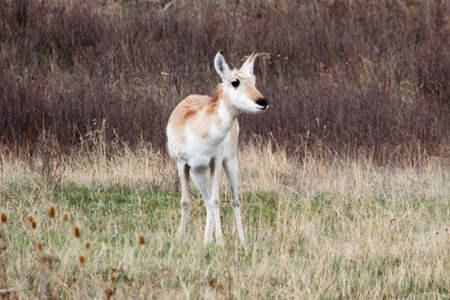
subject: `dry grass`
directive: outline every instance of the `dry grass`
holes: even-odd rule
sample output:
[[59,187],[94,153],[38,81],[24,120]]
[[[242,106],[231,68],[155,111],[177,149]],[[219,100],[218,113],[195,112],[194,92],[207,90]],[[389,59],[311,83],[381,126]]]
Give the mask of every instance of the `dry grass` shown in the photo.
[[[93,297],[118,298],[310,298],[447,298],[450,291],[449,218],[450,178],[448,161],[431,157],[423,158],[418,165],[377,166],[368,160],[356,160],[337,158],[324,160],[308,154],[301,161],[289,157],[278,147],[251,145],[240,152],[240,187],[245,227],[249,242],[242,246],[238,240],[230,205],[222,204],[222,216],[226,242],[224,247],[202,247],[205,214],[201,198],[194,188],[186,243],[176,241],[179,218],[179,197],[175,167],[164,155],[142,145],[139,151],[126,150],[108,158],[99,152],[89,155],[74,153],[65,163],[64,174],[59,186],[49,188],[44,178],[29,161],[3,155],[1,163],[1,208],[9,217],[8,224],[2,224],[0,267],[5,270],[0,289],[12,288],[17,295],[74,298]],[[37,229],[31,230],[26,219],[30,214],[37,223]],[[74,238],[74,227],[79,227],[81,237]],[[54,219],[49,216],[51,206],[56,210]],[[230,199],[223,188],[223,200]],[[37,243],[42,243],[43,251],[36,248]],[[71,215],[68,221],[62,215],[66,213]]]

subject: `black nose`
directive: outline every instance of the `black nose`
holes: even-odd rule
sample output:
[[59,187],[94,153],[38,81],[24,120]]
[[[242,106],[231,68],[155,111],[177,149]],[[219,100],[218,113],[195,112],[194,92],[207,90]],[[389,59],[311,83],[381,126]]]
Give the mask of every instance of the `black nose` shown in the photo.
[[261,106],[267,107],[268,105],[268,103],[266,99],[258,99],[257,101],[256,99],[256,104],[260,105]]

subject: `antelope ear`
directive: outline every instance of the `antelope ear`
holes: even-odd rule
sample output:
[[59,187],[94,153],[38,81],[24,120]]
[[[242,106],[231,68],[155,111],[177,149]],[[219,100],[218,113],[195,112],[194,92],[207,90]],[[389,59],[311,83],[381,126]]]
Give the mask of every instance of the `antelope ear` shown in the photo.
[[240,71],[245,72],[249,72],[247,73],[253,74],[254,62],[257,56],[257,50],[255,50],[249,58],[245,61],[240,70]]
[[220,50],[216,55],[214,61],[214,66],[216,71],[221,77],[223,82],[228,81],[229,81],[231,76],[231,72],[223,56],[223,50]]

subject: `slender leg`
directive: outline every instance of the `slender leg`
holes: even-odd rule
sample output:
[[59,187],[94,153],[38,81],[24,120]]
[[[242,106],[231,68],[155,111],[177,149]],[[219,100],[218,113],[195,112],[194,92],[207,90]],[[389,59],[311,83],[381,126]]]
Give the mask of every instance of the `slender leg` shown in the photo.
[[190,175],[195,185],[202,195],[205,202],[207,216],[206,217],[205,235],[204,240],[205,245],[211,243],[212,239],[213,228],[214,218],[214,212],[213,208],[211,204],[211,190],[209,182],[207,176],[207,169],[195,170],[191,169]]
[[186,164],[180,163],[178,163],[178,167],[181,184],[182,191],[181,206],[181,222],[179,232],[179,239],[184,241],[186,229],[186,220],[190,202],[189,197],[189,168]]
[[225,173],[226,175],[228,184],[231,191],[232,203],[233,210],[236,220],[239,237],[241,242],[245,242],[245,237],[241,217],[240,203],[237,192],[237,186],[238,164],[237,158],[238,157],[235,156],[225,159],[223,164]]
[[211,168],[212,195],[212,199],[211,203],[213,208],[216,228],[216,244],[223,244],[223,237],[220,218],[220,185],[221,181],[222,161],[213,161]]

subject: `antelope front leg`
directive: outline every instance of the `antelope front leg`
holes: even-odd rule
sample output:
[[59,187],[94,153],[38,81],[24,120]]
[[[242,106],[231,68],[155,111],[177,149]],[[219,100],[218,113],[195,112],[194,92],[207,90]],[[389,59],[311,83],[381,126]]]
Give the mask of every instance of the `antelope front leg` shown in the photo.
[[222,161],[214,161],[211,167],[212,194],[211,202],[214,213],[215,222],[216,228],[216,242],[218,245],[223,244],[223,237],[220,218],[220,192],[219,194],[221,179]]
[[237,158],[236,156],[226,159],[223,164],[228,183],[231,193],[232,202],[231,202],[236,220],[237,227],[240,240],[244,243],[245,241],[245,237],[241,218],[241,214],[240,203],[237,192],[237,186],[238,164]]
[[187,165],[182,163],[178,163],[178,167],[181,184],[182,191],[181,206],[181,222],[178,236],[180,240],[184,240],[185,236],[186,228],[186,222],[188,210],[190,202],[189,197],[189,169]]
[[205,203],[206,209],[206,222],[205,229],[204,244],[207,245],[211,243],[212,239],[213,228],[214,220],[214,213],[212,205],[211,196],[211,191],[209,182],[207,178],[207,169],[199,170],[191,170],[190,175],[195,185],[202,195]]

